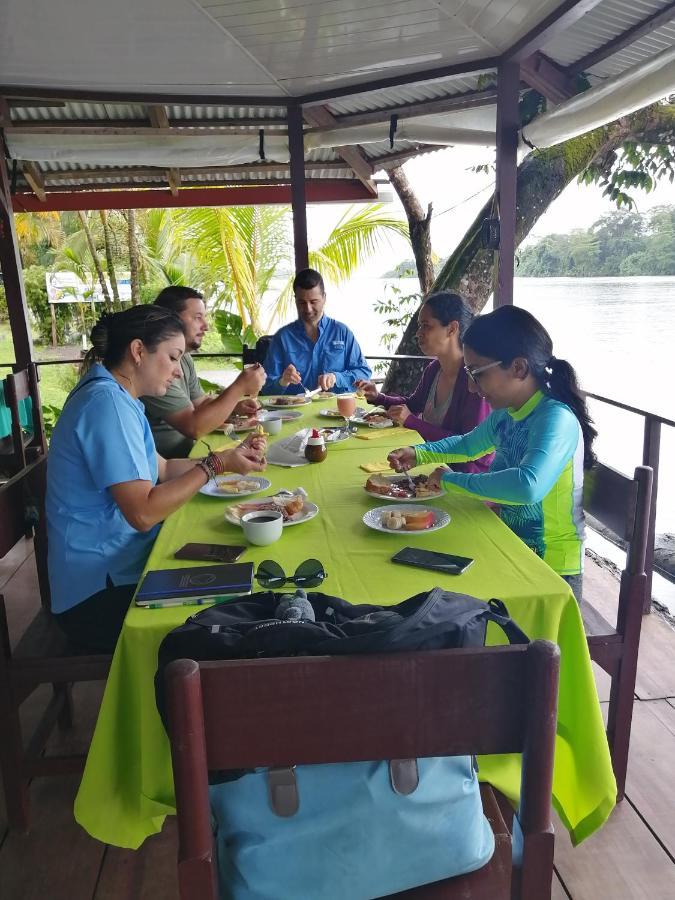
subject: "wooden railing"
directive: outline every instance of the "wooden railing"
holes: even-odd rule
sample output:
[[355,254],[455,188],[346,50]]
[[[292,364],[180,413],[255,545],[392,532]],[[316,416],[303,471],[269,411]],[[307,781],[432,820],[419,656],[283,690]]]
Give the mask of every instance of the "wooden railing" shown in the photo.
[[[651,612],[652,577],[654,569],[654,554],[660,459],[661,425],[675,427],[675,421],[646,410],[588,391],[584,391],[586,397],[610,406],[643,417],[643,442],[642,463],[653,468],[653,487],[646,562],[648,585],[645,613]],[[429,360],[428,356],[394,355],[367,355],[366,359],[376,361],[409,360]],[[211,352],[194,353],[192,358],[241,359],[241,353]],[[64,359],[37,361],[38,367],[46,366],[81,363],[81,356]],[[12,363],[0,363],[0,369],[13,367]]]

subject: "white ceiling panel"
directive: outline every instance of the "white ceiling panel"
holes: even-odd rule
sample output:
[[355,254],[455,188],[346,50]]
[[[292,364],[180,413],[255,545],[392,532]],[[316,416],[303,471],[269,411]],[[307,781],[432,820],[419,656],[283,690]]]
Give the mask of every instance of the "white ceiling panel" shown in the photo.
[[54,0],[0,0],[0,85],[29,85],[96,90],[223,94],[227,93],[274,95],[285,93],[257,61],[234,40],[217,28],[202,10],[187,0]]

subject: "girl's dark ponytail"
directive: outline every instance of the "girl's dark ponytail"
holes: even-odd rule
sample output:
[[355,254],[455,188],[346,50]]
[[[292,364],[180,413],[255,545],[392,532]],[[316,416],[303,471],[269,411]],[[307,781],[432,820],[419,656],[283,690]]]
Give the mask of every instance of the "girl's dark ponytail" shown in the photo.
[[580,424],[584,441],[584,469],[591,469],[597,461],[592,445],[597,433],[590,417],[585,399],[581,393],[574,368],[567,360],[551,357],[544,371],[544,386],[548,394],[555,399],[565,403],[574,413]]

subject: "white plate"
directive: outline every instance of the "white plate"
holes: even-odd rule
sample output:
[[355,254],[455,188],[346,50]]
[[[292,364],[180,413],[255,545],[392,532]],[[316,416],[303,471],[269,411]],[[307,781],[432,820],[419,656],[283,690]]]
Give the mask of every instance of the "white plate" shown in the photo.
[[[319,415],[323,417],[333,418],[344,419],[344,416],[335,409],[323,409],[319,411]],[[352,419],[354,421],[358,424],[360,421],[359,417],[359,413],[365,414],[366,410],[362,408],[357,408],[356,412]]]
[[[291,518],[283,523],[284,527],[290,526],[303,523],[315,517],[319,511],[319,507],[315,504],[305,500],[303,508]],[[231,508],[227,508],[224,518],[229,522],[236,525],[241,526],[241,522],[233,513]]]
[[216,484],[211,479],[207,484],[200,488],[200,493],[222,499],[236,499],[252,495],[271,488],[271,483],[267,478],[255,476],[230,475],[220,476],[216,479],[217,483],[230,482],[244,480],[258,483],[258,487],[253,490],[230,494],[219,490]]
[[335,398],[336,394],[330,391],[328,392],[320,392],[314,396],[313,395],[312,401],[330,400]]
[[279,399],[284,398],[289,395],[272,395],[268,396],[258,397],[261,404],[271,410],[282,410],[300,407],[307,405],[311,402],[311,398],[307,398],[302,395],[297,395],[297,399],[294,399],[292,403],[277,404],[275,401]]
[[384,423],[373,423],[369,421],[363,416],[356,415],[351,418],[351,420],[354,424],[375,429],[381,429],[393,427],[394,423],[391,419],[387,419]]
[[[391,505],[374,508],[364,514],[363,521],[365,525],[377,531],[392,535],[402,535],[407,536],[420,535],[439,530],[448,525],[451,519],[449,514],[443,510],[421,505],[413,506],[399,505]],[[383,514],[392,512],[398,508],[403,513],[409,513],[415,511],[431,511],[434,515],[434,524],[428,528],[419,530],[410,530],[404,529],[396,530],[384,527],[381,523]]]
[[303,414],[296,410],[290,409],[287,407],[275,407],[270,409],[264,410],[257,414],[257,419],[262,423],[273,418],[280,418],[283,422],[295,420],[301,418]]
[[[440,490],[434,493],[428,494],[423,497],[413,497],[409,498],[390,496],[370,491],[366,489],[366,493],[371,496],[381,500],[385,500],[397,503],[414,503],[418,504],[437,499],[444,495],[444,491]],[[392,483],[401,476],[391,476],[389,479]]]
[[[324,439],[326,444],[334,444],[346,441],[350,438],[350,433],[347,431],[336,429],[335,432],[335,436],[331,437],[324,435]],[[319,431],[323,432],[325,430],[320,428]]]

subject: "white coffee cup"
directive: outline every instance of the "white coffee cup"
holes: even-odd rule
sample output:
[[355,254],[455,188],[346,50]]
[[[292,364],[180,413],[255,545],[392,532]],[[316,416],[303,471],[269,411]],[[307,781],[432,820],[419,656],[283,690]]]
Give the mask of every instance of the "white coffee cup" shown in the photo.
[[275,542],[281,537],[283,529],[283,515],[280,511],[272,510],[259,510],[245,514],[241,519],[242,527],[245,537],[250,543],[260,546],[266,546]]
[[272,417],[264,419],[263,425],[265,432],[270,435],[274,435],[278,434],[281,430],[283,422],[282,418],[276,417]]

